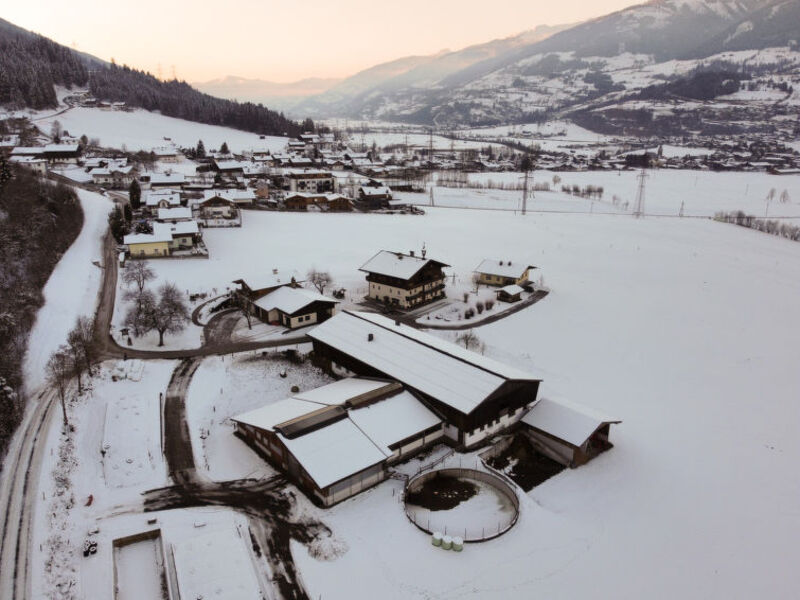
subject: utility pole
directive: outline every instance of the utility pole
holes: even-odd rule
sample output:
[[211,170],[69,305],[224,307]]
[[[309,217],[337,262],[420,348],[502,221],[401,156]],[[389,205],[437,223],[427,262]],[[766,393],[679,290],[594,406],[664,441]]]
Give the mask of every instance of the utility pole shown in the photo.
[[647,174],[645,169],[643,167],[638,177],[639,183],[636,200],[636,203],[633,214],[634,218],[640,218],[644,217],[645,211],[644,202],[645,204],[645,189]]
[[433,167],[433,128],[430,128],[429,131],[429,165],[432,170]]
[[522,215],[526,215],[526,208],[528,192],[528,184],[529,172],[526,170],[524,174],[523,196],[522,199]]
[[430,206],[435,206],[434,197],[434,187],[432,183],[430,190]]

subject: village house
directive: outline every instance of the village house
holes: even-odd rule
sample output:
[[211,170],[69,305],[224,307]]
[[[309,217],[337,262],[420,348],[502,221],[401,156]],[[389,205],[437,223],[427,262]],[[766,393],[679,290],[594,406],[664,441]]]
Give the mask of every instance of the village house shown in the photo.
[[296,279],[297,273],[281,274],[278,269],[273,269],[271,273],[258,278],[246,280],[242,279],[233,280],[233,283],[239,285],[239,289],[233,292],[233,296],[239,304],[252,302],[262,297],[280,287],[286,285],[290,285],[295,287],[304,282]]
[[159,208],[157,212],[157,221],[164,223],[175,223],[185,221],[192,221],[192,212],[190,208],[181,206],[180,207],[168,208]]
[[169,163],[178,163],[183,157],[180,151],[174,148],[166,147],[161,147],[155,148],[152,151],[157,161]]
[[144,206],[147,211],[152,214],[156,214],[157,210],[161,208],[173,208],[181,206],[181,195],[179,191],[167,189],[161,190],[152,190],[145,193],[144,198]]
[[350,199],[340,194],[326,194],[297,192],[288,194],[283,201],[288,210],[316,210],[337,212],[352,211],[352,203]]
[[522,429],[530,439],[537,451],[566,466],[573,468],[584,464],[600,453],[612,447],[609,441],[610,425],[622,422],[610,418],[588,408],[565,402],[541,398],[531,411],[522,418]]
[[214,195],[199,201],[195,205],[198,211],[198,217],[202,219],[236,219],[239,215],[239,209],[234,201],[215,193]]
[[316,503],[329,507],[386,479],[391,465],[409,458],[444,438],[442,420],[413,393],[399,383],[388,380],[352,377],[307,391],[232,418],[236,434],[277,469],[285,474]]
[[38,158],[31,156],[12,156],[9,161],[22,166],[23,166],[31,170],[40,175],[46,175],[48,168],[48,164],[46,160],[42,158]]
[[324,193],[333,191],[333,177],[331,173],[327,171],[300,169],[289,169],[285,172],[284,176],[288,182],[289,192],[301,192]]
[[165,257],[170,255],[170,243],[173,237],[167,232],[162,231],[157,234],[155,233],[136,233],[125,235],[123,241],[131,258],[148,258]]
[[418,396],[428,408],[443,419],[445,440],[459,448],[472,448],[517,423],[536,401],[540,380],[525,372],[508,366],[381,315],[362,312],[344,311],[309,332],[314,348],[314,356],[319,365],[338,375],[356,374],[360,376],[389,378],[398,381]]
[[246,304],[246,309],[264,323],[277,324],[290,329],[295,329],[323,322],[334,315],[336,305],[339,301],[322,295],[314,291],[303,288],[296,285],[288,284],[281,286]]
[[132,166],[124,166],[122,167],[101,167],[95,168],[90,171],[93,183],[105,187],[109,187],[113,189],[119,189],[128,188],[136,176],[136,172]]
[[408,254],[381,250],[359,269],[367,274],[368,290],[367,297],[401,309],[413,308],[438,299],[445,296],[445,276],[442,268],[450,266],[442,262],[426,258],[424,249],[420,258],[412,251]]
[[180,173],[147,173],[141,176],[140,181],[142,183],[149,186],[150,189],[181,188],[186,182],[184,174]]
[[49,145],[34,147],[14,147],[10,155],[12,158],[19,157],[31,157],[45,160],[51,165],[77,164],[81,155],[81,149],[79,144],[47,144]]
[[370,210],[375,210],[387,208],[392,198],[392,191],[388,186],[360,186],[358,194],[359,201],[363,208]]
[[530,281],[531,271],[538,269],[535,266],[522,263],[514,263],[510,260],[506,260],[484,259],[474,271],[478,277],[478,283],[482,284],[502,287],[512,285],[522,286],[526,284]]
[[220,198],[229,200],[238,206],[251,206],[254,204],[256,197],[255,191],[251,189],[219,189],[203,190],[204,199]]

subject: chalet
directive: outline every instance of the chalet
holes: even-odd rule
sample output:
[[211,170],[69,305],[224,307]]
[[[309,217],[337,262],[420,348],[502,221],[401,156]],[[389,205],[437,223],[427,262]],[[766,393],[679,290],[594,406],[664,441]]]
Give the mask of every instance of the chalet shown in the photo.
[[186,183],[184,174],[180,173],[148,173],[143,175],[140,179],[141,183],[149,184],[150,189],[180,188]]
[[444,433],[446,440],[460,447],[474,447],[518,422],[536,401],[540,380],[523,371],[510,367],[378,314],[344,311],[309,332],[314,348],[315,361],[335,374],[354,374],[370,377],[384,377],[398,381],[420,398],[428,408],[445,422]]
[[352,377],[322,387],[307,391],[232,418],[235,433],[277,469],[284,473],[317,504],[329,506],[348,498],[386,479],[389,474],[389,466],[410,457],[443,438],[442,420],[422,403],[415,394],[394,381]]
[[296,192],[288,194],[284,200],[285,205],[288,210],[299,210],[301,211],[316,210],[337,212],[352,211],[352,203],[349,198],[340,194],[328,194]]
[[181,206],[181,196],[179,191],[167,189],[162,190],[148,191],[144,198],[144,205],[150,212],[154,213],[161,208],[173,208]]
[[42,158],[38,158],[30,156],[12,156],[9,160],[15,164],[23,166],[31,170],[40,175],[45,175],[47,172],[48,164],[46,160]]
[[80,158],[81,152],[81,148],[79,144],[49,144],[43,147],[44,152],[42,157],[47,160],[49,164],[77,164]]
[[367,297],[403,309],[409,309],[445,297],[445,276],[442,269],[450,265],[425,257],[424,249],[421,257],[417,257],[413,251],[407,254],[382,250],[363,265],[359,270],[367,273],[366,279],[369,285]]
[[360,203],[366,208],[372,210],[380,209],[388,207],[389,200],[392,200],[392,192],[390,188],[386,186],[360,186],[358,194]]
[[251,189],[213,189],[209,190],[205,190],[203,194],[206,200],[217,197],[229,200],[238,206],[250,206],[255,202],[256,196],[255,191]]
[[200,230],[197,222],[192,219],[187,221],[179,221],[172,223],[153,223],[153,227],[154,235],[165,236],[169,235],[170,239],[169,245],[171,251],[180,250],[189,250],[195,247],[200,238]]
[[484,259],[474,271],[478,276],[478,282],[485,285],[502,286],[516,285],[521,286],[529,282],[531,274],[537,267],[521,263],[514,263],[510,260],[506,260]]
[[538,451],[564,465],[573,468],[584,464],[598,454],[610,448],[609,435],[610,425],[622,422],[597,413],[589,408],[565,402],[541,398],[521,421],[521,427]]
[[218,194],[213,195],[198,202],[196,205],[199,211],[199,216],[204,219],[235,219],[239,214],[239,210],[234,201]]
[[244,175],[245,164],[243,161],[214,159],[212,165],[212,169],[220,174],[231,175]]
[[288,169],[285,174],[289,187],[289,192],[305,192],[320,193],[331,192],[333,189],[333,177],[331,173],[327,171],[300,169]]
[[169,163],[175,163],[179,162],[183,155],[177,149],[173,148],[159,147],[161,148],[154,148],[152,151],[156,159],[156,160]]
[[283,285],[257,299],[251,301],[247,304],[248,310],[264,323],[278,324],[290,329],[295,329],[323,322],[334,315],[336,305],[339,301],[322,295],[314,291],[294,285]]
[[192,220],[192,212],[190,208],[180,206],[182,207],[166,208],[159,208],[157,212],[157,221],[164,223],[174,223]]
[[294,275],[290,274],[285,276],[279,273],[279,269],[273,269],[271,274],[254,279],[252,278],[247,280],[241,279],[234,280],[232,283],[239,285],[239,289],[234,291],[234,296],[241,302],[252,302],[281,287],[287,285],[295,287],[302,282],[297,280]]
[[137,233],[125,235],[123,241],[127,248],[131,258],[144,258],[165,257],[170,255],[170,244],[172,240],[172,236],[167,232],[161,231],[157,234],[154,230],[154,233]]
[[122,167],[103,167],[95,168],[90,171],[93,183],[102,186],[117,189],[121,189],[130,186],[136,175],[132,166],[124,166]]
[[521,300],[521,296],[524,290],[521,286],[514,284],[510,284],[497,290],[497,300],[508,303],[513,303]]

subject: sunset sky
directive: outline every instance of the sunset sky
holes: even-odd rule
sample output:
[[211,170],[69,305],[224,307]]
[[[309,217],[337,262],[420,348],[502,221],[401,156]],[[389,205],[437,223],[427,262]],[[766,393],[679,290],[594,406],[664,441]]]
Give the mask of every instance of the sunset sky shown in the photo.
[[464,0],[407,0],[403,2],[356,0],[233,0],[210,2],[175,0],[143,0],[116,2],[89,0],[37,0],[33,2],[5,2],[0,17],[85,52],[157,73],[160,65],[163,78],[175,73],[181,79],[199,82],[231,75],[285,82],[311,77],[344,77],[381,62],[413,54],[428,54],[509,36],[540,25],[578,22],[638,3],[630,0],[499,0],[492,2]]

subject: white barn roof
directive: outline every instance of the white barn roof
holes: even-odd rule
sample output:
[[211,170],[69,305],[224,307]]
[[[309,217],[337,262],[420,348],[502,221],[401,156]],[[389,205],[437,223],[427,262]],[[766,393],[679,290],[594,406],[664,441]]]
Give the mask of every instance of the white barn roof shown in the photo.
[[562,401],[558,401],[542,398],[533,407],[522,419],[525,424],[545,432],[574,446],[579,447],[601,426],[608,423],[620,423],[621,421],[610,418],[587,407]]
[[522,276],[526,269],[531,268],[536,270],[535,266],[524,263],[511,263],[513,261],[489,259],[484,259],[475,270],[475,272],[484,274],[518,278]]
[[381,315],[369,313],[345,311],[324,322],[308,334],[312,339],[328,345],[368,365],[408,386],[432,397],[464,414],[468,414],[509,380],[534,382],[539,380],[528,373],[505,365],[408,326],[399,324]]
[[338,303],[339,301],[320,294],[314,291],[303,288],[294,288],[284,285],[260,298],[253,303],[260,308],[267,311],[275,309],[291,315],[311,304],[318,301],[323,302]]
[[379,274],[406,280],[412,277],[430,262],[436,262],[445,266],[450,266],[433,259],[407,255],[399,252],[393,252],[381,250],[364,264],[359,270],[364,272]]
[[293,396],[295,398],[325,405],[339,405],[343,404],[349,400],[370,392],[394,385],[392,382],[370,379],[354,377],[349,377],[324,386],[307,391],[298,393]]

